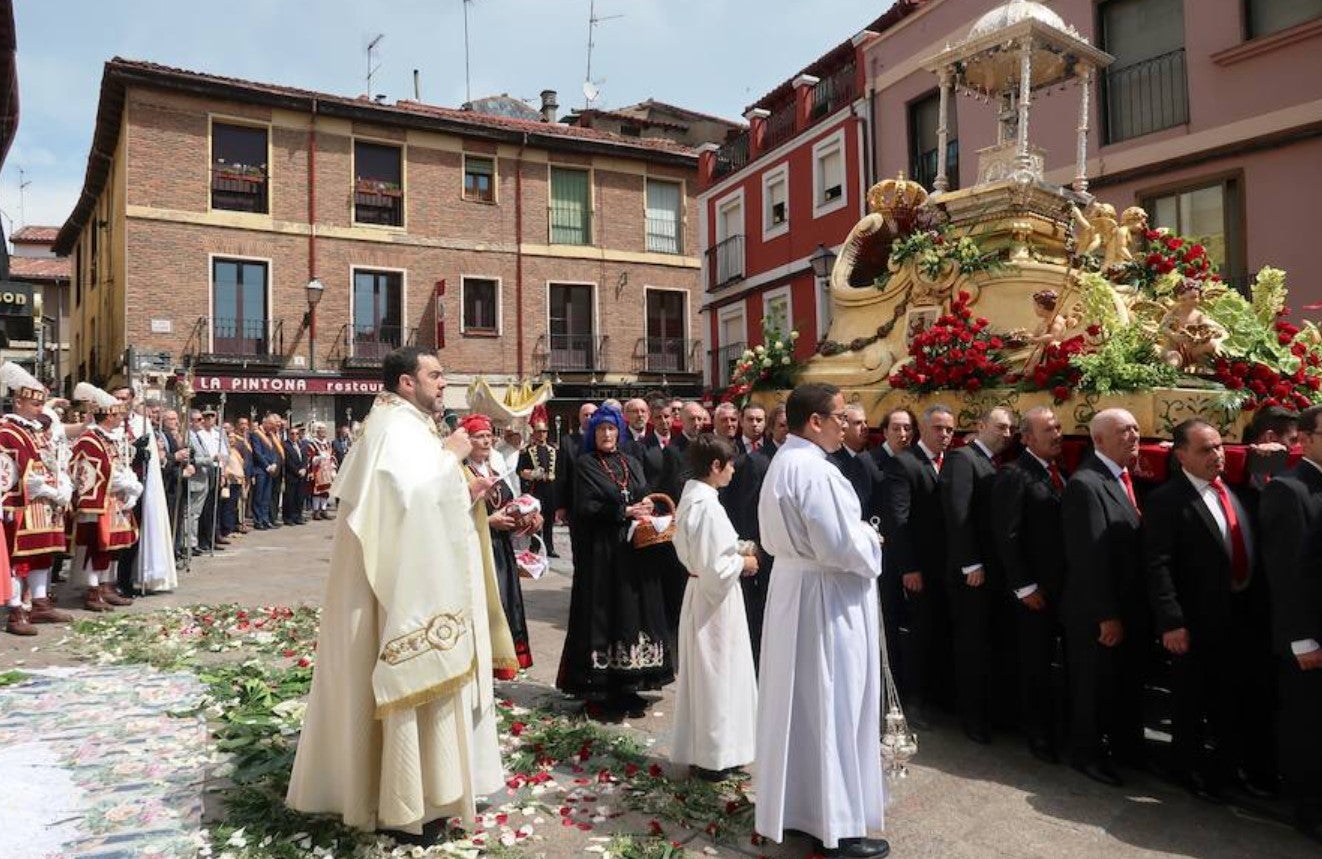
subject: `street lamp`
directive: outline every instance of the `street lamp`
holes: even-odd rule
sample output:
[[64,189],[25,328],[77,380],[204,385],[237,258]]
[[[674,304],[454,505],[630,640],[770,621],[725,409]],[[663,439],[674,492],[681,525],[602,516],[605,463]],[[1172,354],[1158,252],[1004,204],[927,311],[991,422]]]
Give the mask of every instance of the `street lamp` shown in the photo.
[[314,276],[306,285],[305,292],[308,309],[305,314],[304,323],[308,330],[309,336],[309,371],[315,370],[315,337],[316,309],[323,296],[325,288],[321,281]]
[[808,260],[818,281],[822,281],[829,278],[835,262],[837,255],[823,244],[820,244]]
[[836,259],[837,254],[821,243],[808,260],[817,281],[818,309],[818,339],[825,338],[830,325],[829,317],[831,308],[829,297],[829,281]]

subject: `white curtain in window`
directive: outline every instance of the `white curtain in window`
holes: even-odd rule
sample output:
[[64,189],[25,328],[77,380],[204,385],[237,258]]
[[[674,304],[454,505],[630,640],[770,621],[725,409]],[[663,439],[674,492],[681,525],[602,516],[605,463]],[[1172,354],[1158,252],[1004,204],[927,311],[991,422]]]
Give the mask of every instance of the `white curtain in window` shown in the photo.
[[646,211],[647,251],[676,254],[680,252],[681,187],[678,183],[649,180],[646,185]]

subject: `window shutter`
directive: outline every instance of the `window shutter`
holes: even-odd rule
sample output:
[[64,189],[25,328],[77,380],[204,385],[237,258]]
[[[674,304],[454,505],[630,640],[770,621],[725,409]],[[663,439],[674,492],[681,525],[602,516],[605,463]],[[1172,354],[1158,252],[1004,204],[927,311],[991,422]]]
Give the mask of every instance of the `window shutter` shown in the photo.
[[676,254],[680,252],[679,229],[680,220],[681,188],[680,184],[668,182],[648,181],[646,187],[647,250],[655,252]]

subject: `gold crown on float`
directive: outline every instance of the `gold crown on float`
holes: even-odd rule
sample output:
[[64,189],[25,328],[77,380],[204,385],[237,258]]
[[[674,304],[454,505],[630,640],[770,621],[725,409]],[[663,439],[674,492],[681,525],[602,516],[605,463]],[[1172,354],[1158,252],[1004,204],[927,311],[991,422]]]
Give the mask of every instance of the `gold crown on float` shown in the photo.
[[907,179],[901,170],[896,178],[883,180],[872,186],[867,193],[867,201],[870,212],[881,215],[888,220],[893,220],[898,213],[910,213],[922,206],[928,198],[928,194],[920,183]]

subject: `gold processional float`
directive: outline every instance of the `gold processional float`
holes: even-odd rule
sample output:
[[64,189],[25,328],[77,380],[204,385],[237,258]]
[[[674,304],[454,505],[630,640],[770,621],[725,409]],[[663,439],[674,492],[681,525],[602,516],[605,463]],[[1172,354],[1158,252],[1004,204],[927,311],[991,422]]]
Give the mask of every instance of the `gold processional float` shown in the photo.
[[[1286,320],[1284,272],[1264,267],[1245,297],[1220,280],[1203,243],[1149,226],[1147,213],[1137,206],[1120,210],[1088,194],[1087,155],[1090,85],[1111,60],[1039,2],[1015,0],[985,14],[962,41],[931,59],[926,67],[939,78],[938,166],[931,194],[902,175],[875,184],[867,194],[868,213],[845,238],[830,277],[831,320],[828,334],[805,365],[792,360],[793,340],[768,330],[765,346],[746,352],[735,364],[729,398],[781,402],[793,381],[830,382],[866,409],[873,426],[892,408],[948,404],[960,429],[970,429],[991,406],[1006,406],[1019,414],[1039,404],[1054,407],[1067,435],[1086,435],[1089,421],[1101,408],[1122,407],[1135,414],[1145,437],[1163,439],[1184,419],[1201,416],[1235,439],[1255,409],[1269,404],[1300,408],[1322,400],[1322,338],[1313,323],[1298,327]],[[1075,177],[1067,188],[1044,179],[1044,151],[1030,143],[1030,107],[1043,92],[1073,88],[1079,97]],[[998,141],[979,151],[977,183],[966,189],[947,191],[947,120],[952,92],[996,106]]]
[[[892,408],[907,407],[918,413],[938,402],[953,409],[960,429],[971,429],[990,408],[1003,405],[1020,414],[1035,406],[1053,406],[1067,434],[1086,436],[1088,423],[1104,407],[1130,410],[1148,439],[1167,439],[1181,420],[1201,416],[1235,439],[1255,409],[1275,404],[1299,409],[1322,400],[1322,339],[1315,325],[1295,326],[1286,320],[1284,272],[1264,267],[1246,297],[1220,280],[1202,243],[1149,226],[1147,213],[1137,206],[1120,210],[1088,194],[1087,147],[1090,85],[1113,58],[1094,47],[1049,9],[1031,0],[1014,0],[983,15],[964,40],[934,57],[927,66],[939,79],[938,165],[932,193],[901,175],[874,185],[867,194],[868,214],[847,234],[828,282],[832,315],[828,333],[804,366],[792,358],[797,334],[766,330],[763,344],[737,360],[726,398],[772,405],[797,381],[828,382],[841,388],[847,402],[861,403],[874,427]],[[1073,87],[1079,95],[1075,177],[1067,188],[1044,179],[1044,151],[1030,144],[1029,123],[1032,101],[1049,90]],[[946,165],[950,97],[956,92],[997,108],[997,142],[979,151],[977,183],[969,188],[949,192]],[[882,636],[886,704],[881,745],[887,773],[901,776],[919,746],[900,706]]]

